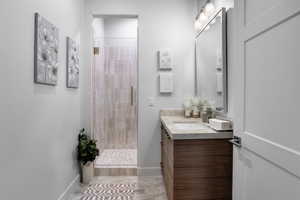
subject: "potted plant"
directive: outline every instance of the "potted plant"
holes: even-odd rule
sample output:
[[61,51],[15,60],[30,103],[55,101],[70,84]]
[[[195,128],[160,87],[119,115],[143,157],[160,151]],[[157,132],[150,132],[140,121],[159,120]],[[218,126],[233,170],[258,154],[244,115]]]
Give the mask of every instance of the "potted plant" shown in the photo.
[[78,161],[80,162],[81,170],[81,179],[84,184],[88,184],[91,180],[94,174],[93,162],[99,154],[99,151],[96,145],[96,140],[91,139],[86,133],[85,129],[81,129],[79,134],[78,137],[78,145],[77,150],[78,154]]

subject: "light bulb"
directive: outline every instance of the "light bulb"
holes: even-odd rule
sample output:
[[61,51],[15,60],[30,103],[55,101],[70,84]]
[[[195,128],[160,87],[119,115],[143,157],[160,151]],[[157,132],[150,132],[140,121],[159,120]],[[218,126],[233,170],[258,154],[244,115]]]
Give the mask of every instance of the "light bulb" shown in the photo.
[[199,19],[201,23],[202,23],[208,20],[208,18],[205,14],[204,12],[201,12],[199,16]]
[[215,11],[215,7],[213,3],[210,2],[206,4],[205,9],[205,13],[209,16]]
[[200,30],[201,26],[202,26],[201,22],[198,20],[196,20],[194,24],[195,28],[195,30]]

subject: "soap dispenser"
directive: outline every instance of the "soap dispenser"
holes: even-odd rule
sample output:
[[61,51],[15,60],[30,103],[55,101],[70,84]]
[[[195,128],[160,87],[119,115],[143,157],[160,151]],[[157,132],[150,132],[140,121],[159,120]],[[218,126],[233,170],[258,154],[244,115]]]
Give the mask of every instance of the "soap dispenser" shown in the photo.
[[183,105],[184,107],[184,114],[186,118],[190,118],[192,114],[192,106],[191,99],[189,98],[185,100]]
[[200,112],[199,108],[200,104],[200,99],[196,97],[195,96],[192,100],[192,117],[195,118],[200,118]]
[[203,122],[208,123],[210,117],[211,118],[212,116],[212,108],[208,102],[208,101],[205,100],[203,103],[201,115],[201,118]]

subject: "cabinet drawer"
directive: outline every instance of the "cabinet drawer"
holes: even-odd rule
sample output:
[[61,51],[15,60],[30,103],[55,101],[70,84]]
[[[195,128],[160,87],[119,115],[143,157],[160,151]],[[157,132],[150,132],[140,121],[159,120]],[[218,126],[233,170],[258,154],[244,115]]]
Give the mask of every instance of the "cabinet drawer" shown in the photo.
[[[195,157],[188,155],[184,156],[186,157],[179,156],[176,156],[174,164],[175,169],[176,168],[213,168],[210,170],[219,170],[215,172],[217,172],[221,173],[221,170],[223,170],[227,168],[231,168],[232,164],[232,157],[230,156],[207,156]],[[215,166],[218,165],[220,166]]]
[[201,178],[196,181],[187,183],[180,183],[182,184],[175,183],[175,191],[174,196],[176,196],[176,199],[189,200],[197,200],[218,199],[231,199],[231,179],[229,178]]
[[193,154],[193,156],[207,156],[228,155],[232,155],[232,144],[229,143],[228,140],[175,140],[175,144],[176,148],[175,149],[175,153],[179,156],[184,156]]
[[175,141],[174,148],[174,168],[190,168],[205,167],[203,166],[209,167],[213,167],[218,164],[223,165],[226,163],[232,163],[232,145],[226,140],[195,140],[191,141]]
[[219,177],[231,177],[232,175],[232,161],[231,157],[228,156],[226,159],[222,158],[211,159],[214,161],[210,163],[204,163],[194,164],[195,168],[191,168],[190,166],[186,167],[180,167],[174,168],[174,178],[177,180],[187,180],[192,179],[190,180],[202,178]]

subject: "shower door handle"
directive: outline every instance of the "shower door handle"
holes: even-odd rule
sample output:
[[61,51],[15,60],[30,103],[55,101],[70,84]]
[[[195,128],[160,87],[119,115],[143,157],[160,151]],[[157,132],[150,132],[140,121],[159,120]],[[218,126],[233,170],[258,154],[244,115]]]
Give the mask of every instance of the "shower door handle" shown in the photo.
[[131,106],[133,106],[133,105],[134,101],[133,103],[134,99],[134,89],[132,85],[130,91],[131,89]]

